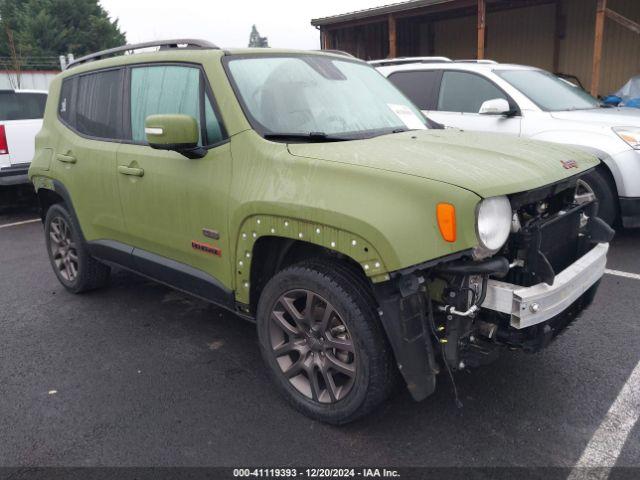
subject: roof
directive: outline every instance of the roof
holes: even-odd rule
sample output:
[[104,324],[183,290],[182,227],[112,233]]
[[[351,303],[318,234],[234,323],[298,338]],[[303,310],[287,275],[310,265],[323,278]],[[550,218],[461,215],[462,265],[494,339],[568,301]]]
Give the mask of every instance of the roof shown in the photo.
[[175,61],[189,61],[198,63],[207,61],[213,57],[234,56],[248,55],[246,56],[312,55],[336,57],[354,62],[364,62],[343,52],[319,50],[306,50],[259,48],[216,49],[200,48],[168,48],[155,51],[143,51],[133,54],[125,54],[90,60],[67,69],[61,75],[61,79],[72,75],[107,68],[140,63],[164,61],[170,62]]
[[428,70],[437,70],[441,69],[446,70],[475,71],[476,72],[480,71],[487,72],[499,70],[539,70],[537,67],[513,64],[491,63],[493,64],[483,63],[463,63],[455,62],[429,63],[424,63],[402,64],[397,65],[376,67],[383,75],[387,76],[394,72],[403,71]]
[[454,2],[458,0],[407,0],[409,1],[400,2],[347,13],[326,17],[317,18],[310,21],[313,26],[321,26],[368,18],[402,12],[415,9],[429,6]]

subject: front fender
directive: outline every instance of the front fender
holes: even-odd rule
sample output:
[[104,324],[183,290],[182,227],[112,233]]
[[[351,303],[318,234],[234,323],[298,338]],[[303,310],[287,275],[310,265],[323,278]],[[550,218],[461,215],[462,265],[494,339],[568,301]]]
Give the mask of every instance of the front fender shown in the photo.
[[[375,282],[387,280],[389,273],[450,254],[473,248],[477,243],[475,231],[475,208],[480,199],[476,194],[455,186],[415,176],[366,167],[290,155],[286,144],[266,141],[252,131],[233,136],[231,145],[234,164],[234,172],[231,191],[236,203],[232,203],[230,213],[230,236],[237,239],[235,284],[239,302],[247,302],[252,245],[262,236],[277,236],[310,242],[347,255],[360,264],[367,275]],[[454,243],[445,242],[439,232],[436,217],[436,205],[440,202],[452,203],[457,211],[458,236]]]

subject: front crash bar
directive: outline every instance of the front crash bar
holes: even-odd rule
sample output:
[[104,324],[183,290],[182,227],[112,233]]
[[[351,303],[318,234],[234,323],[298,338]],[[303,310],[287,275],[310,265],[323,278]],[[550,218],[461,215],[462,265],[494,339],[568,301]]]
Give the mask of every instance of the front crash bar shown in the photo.
[[513,328],[522,329],[544,322],[556,316],[565,310],[579,298],[603,276],[605,270],[609,243],[601,243],[556,276],[553,286],[543,283],[528,287],[524,287],[503,282],[492,279],[488,281],[487,296],[481,307],[511,315],[510,323]]

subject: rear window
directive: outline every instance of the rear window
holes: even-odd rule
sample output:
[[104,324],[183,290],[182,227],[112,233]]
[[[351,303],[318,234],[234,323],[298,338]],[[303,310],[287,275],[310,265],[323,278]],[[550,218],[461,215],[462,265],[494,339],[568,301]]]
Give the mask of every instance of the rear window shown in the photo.
[[46,94],[37,93],[5,92],[0,92],[0,121],[22,120],[31,119],[39,119],[43,118],[47,96]]

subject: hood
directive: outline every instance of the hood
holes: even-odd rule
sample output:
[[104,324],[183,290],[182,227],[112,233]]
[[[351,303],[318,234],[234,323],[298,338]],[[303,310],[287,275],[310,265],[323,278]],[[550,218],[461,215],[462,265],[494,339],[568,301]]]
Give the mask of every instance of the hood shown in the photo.
[[556,119],[597,124],[608,127],[625,126],[640,126],[640,109],[634,108],[627,108],[621,107],[619,108],[602,108],[596,109],[550,112],[551,116]]
[[573,148],[545,142],[520,139],[516,137],[496,134],[466,132],[454,129],[413,131],[382,136],[371,139],[329,143],[298,143],[289,145],[290,153],[297,156],[361,166],[416,176],[443,182],[470,190],[483,198],[520,192],[541,187],[572,176],[596,166],[600,162],[595,157]]

